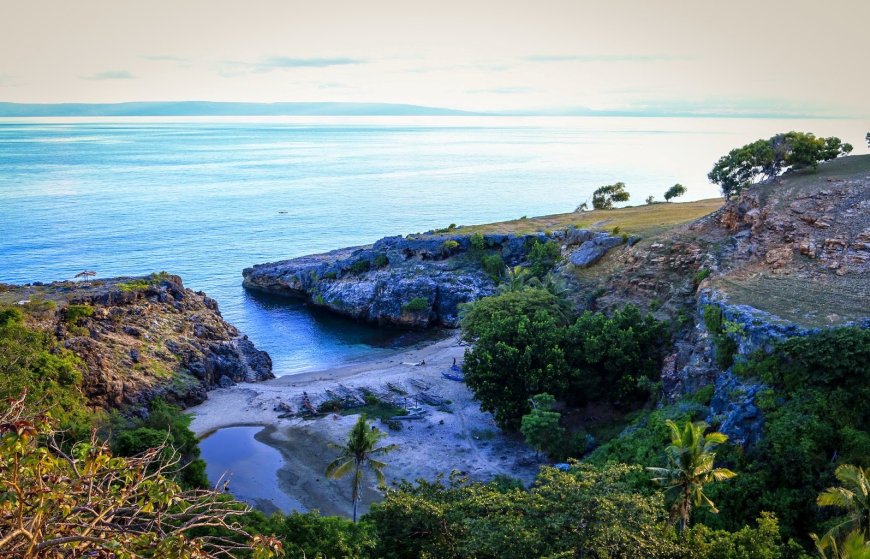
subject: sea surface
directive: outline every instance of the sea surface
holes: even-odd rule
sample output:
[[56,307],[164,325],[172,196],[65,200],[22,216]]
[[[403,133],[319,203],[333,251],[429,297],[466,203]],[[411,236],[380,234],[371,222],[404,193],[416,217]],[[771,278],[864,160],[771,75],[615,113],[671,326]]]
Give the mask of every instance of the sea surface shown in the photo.
[[274,117],[266,118],[69,118],[0,120],[0,282],[15,283],[69,279],[86,268],[103,277],[144,274],[164,270],[183,276],[186,286],[205,291],[218,301],[222,314],[271,355],[278,375],[322,368],[389,351],[420,340],[417,336],[359,325],[285,299],[248,293],[241,286],[241,270],[248,266],[346,246],[370,243],[385,235],[412,233],[455,224],[472,224],[571,211],[601,185],[623,180],[635,205],[678,182],[689,188],[685,200],[717,197],[717,188],[706,181],[706,173],[719,156],[746,142],[792,129],[839,136],[864,154],[867,123],[855,121],[743,119],[572,117]]

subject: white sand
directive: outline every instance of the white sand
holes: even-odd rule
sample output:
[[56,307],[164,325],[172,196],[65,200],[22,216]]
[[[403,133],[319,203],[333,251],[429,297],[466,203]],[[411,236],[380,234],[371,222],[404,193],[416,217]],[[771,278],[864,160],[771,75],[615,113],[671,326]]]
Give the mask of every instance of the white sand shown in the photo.
[[[410,393],[409,400],[425,386],[426,392],[451,402],[442,406],[421,405],[427,412],[422,420],[403,421],[403,430],[395,431],[378,422],[377,426],[389,435],[382,444],[397,444],[399,448],[386,457],[388,483],[400,480],[433,479],[441,472],[446,476],[453,470],[459,470],[475,480],[487,480],[498,474],[510,475],[528,483],[533,480],[540,464],[533,452],[518,439],[505,436],[496,427],[490,414],[482,412],[465,384],[443,378],[441,373],[449,371],[454,359],[461,364],[465,348],[455,335],[427,346],[393,355],[388,358],[353,364],[326,370],[287,376],[255,384],[243,384],[210,392],[207,402],[188,410],[193,416],[192,429],[200,437],[223,427],[238,425],[261,425],[268,427],[256,438],[282,451],[286,465],[277,473],[282,489],[301,501],[306,508],[316,508],[327,514],[350,514],[349,480],[330,481],[322,476],[326,464],[338,454],[328,443],[341,443],[357,419],[356,415],[343,416],[332,414],[313,420],[294,418],[279,419],[275,406],[282,401],[298,412],[304,391],[315,405],[329,398],[326,390],[336,390],[340,385],[349,389],[364,387],[402,403],[403,398],[387,388],[387,382]],[[379,497],[370,478],[370,486],[364,497],[364,505]]]

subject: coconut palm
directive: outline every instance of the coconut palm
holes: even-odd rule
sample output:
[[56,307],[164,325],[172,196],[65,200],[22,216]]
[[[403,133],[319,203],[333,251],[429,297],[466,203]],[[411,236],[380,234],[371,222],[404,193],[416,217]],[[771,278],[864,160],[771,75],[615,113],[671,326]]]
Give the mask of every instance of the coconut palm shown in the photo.
[[844,538],[843,542],[839,544],[830,532],[820,539],[815,534],[811,534],[811,536],[821,559],[870,559],[870,542],[866,541],[864,536],[860,531],[856,530],[851,532]]
[[332,479],[340,479],[353,471],[352,486],[353,520],[355,523],[357,518],[357,510],[363,478],[363,467],[366,466],[375,476],[380,487],[385,487],[385,479],[382,471],[386,464],[372,457],[384,455],[398,447],[394,444],[381,447],[377,447],[377,443],[387,435],[375,427],[369,427],[365,414],[362,414],[352,429],[344,445],[336,445],[341,451],[341,455],[327,466],[325,474]]
[[870,535],[870,467],[864,468],[854,465],[844,464],[837,467],[835,471],[835,477],[840,481],[840,486],[828,488],[818,496],[817,501],[818,506],[833,506],[842,508],[846,510],[846,515],[842,522],[833,527],[826,536],[831,536],[832,539],[844,532],[855,531],[862,535]]
[[505,267],[504,280],[498,287],[498,293],[504,293],[521,291],[528,287],[531,280],[535,279],[527,269],[521,266]]
[[688,527],[692,507],[705,506],[715,513],[719,513],[714,504],[703,491],[705,486],[710,483],[735,477],[735,473],[725,468],[714,468],[715,453],[713,449],[727,440],[727,436],[718,432],[704,434],[708,426],[705,422],[686,422],[680,426],[668,419],[666,423],[670,431],[671,443],[666,449],[668,460],[668,468],[646,468],[657,476],[653,480],[666,488],[666,495],[672,502],[672,514],[679,519],[681,533]]

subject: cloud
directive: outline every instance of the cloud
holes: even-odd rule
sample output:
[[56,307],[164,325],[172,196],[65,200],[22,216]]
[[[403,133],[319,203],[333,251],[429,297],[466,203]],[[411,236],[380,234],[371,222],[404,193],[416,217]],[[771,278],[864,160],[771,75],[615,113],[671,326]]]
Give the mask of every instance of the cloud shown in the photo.
[[529,93],[534,91],[534,89],[527,87],[501,87],[497,88],[479,89],[467,90],[467,93],[476,94],[516,94]]
[[523,61],[537,63],[572,62],[642,62],[665,61],[686,60],[688,57],[682,57],[666,55],[635,55],[631,54],[625,55],[581,55],[559,54],[553,54],[551,55],[534,55],[525,57]]
[[165,61],[182,63],[185,62],[189,62],[189,59],[181,57],[168,55],[147,55],[140,58],[151,61]]
[[128,71],[124,70],[114,70],[112,71],[106,71],[97,73],[83,78],[89,80],[105,80],[128,79],[135,79],[135,76]]
[[223,77],[233,77],[250,73],[267,73],[277,70],[301,68],[319,68],[363,64],[368,62],[367,60],[345,57],[318,57],[304,58],[282,57],[268,57],[256,62],[224,60],[218,62],[218,74]]
[[318,68],[334,66],[362,64],[365,60],[345,57],[317,58],[269,57],[254,66],[262,71],[271,71],[272,69],[293,68]]

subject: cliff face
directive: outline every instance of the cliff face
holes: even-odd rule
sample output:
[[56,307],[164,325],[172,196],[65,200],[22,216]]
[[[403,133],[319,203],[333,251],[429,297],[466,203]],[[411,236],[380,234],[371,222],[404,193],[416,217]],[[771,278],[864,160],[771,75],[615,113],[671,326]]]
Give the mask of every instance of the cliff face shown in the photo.
[[183,406],[194,405],[205,400],[208,389],[241,381],[256,381],[272,378],[271,358],[221,317],[216,302],[202,293],[186,289],[178,276],[161,274],[143,278],[120,278],[87,282],[61,282],[43,285],[13,286],[3,293],[5,300],[28,301],[51,301],[55,310],[41,312],[36,318],[37,326],[50,332],[65,346],[81,358],[85,366],[82,389],[91,406],[104,409],[142,406],[157,396]]
[[584,266],[591,265],[611,248],[623,244],[623,239],[606,234],[572,229],[548,234],[542,233],[520,235],[508,234],[481,235],[475,247],[471,235],[439,234],[387,237],[367,247],[355,247],[273,263],[261,264],[244,270],[244,287],[302,298],[313,304],[359,320],[417,328],[435,326],[458,327],[460,305],[496,293],[497,282],[486,269],[486,259],[495,262],[495,270],[526,263],[532,244],[555,241],[573,248],[572,259]]

